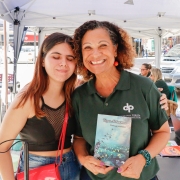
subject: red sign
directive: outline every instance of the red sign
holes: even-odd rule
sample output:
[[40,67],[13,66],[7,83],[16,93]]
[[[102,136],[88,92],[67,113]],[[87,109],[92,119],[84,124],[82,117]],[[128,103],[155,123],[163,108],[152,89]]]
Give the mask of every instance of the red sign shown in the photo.
[[[34,42],[34,38],[35,40],[34,35],[26,35],[24,41],[25,42]],[[38,36],[36,36],[36,42],[38,42]]]

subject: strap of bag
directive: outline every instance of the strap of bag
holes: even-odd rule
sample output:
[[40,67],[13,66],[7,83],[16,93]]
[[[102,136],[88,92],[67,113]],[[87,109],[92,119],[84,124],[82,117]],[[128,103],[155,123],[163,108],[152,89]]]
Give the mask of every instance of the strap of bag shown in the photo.
[[66,102],[66,107],[65,112],[64,121],[63,125],[62,130],[59,141],[57,154],[56,157],[56,164],[57,162],[58,155],[59,153],[59,149],[60,151],[60,159],[59,166],[62,162],[62,158],[64,146],[65,139],[67,126],[68,122],[68,115],[69,107],[67,103]]
[[[56,159],[55,163],[58,164],[57,161],[58,155],[59,153],[58,153],[60,149],[60,160],[59,166],[61,164],[62,160],[62,158],[64,146],[66,132],[68,121],[68,115],[69,107],[67,103],[66,104],[65,113],[63,127],[62,126],[62,131],[60,135],[59,143],[58,144],[58,148],[57,152]],[[25,152],[23,153],[25,153],[24,156],[25,157],[26,155],[26,159],[28,163],[28,159],[29,159],[27,155],[28,155],[28,143],[24,142],[26,143],[23,145],[27,146],[26,154]],[[19,161],[18,165],[18,169],[17,172],[20,172],[19,166],[21,157],[22,157],[22,152],[21,152]],[[27,167],[26,165],[26,169],[29,169],[28,165]]]

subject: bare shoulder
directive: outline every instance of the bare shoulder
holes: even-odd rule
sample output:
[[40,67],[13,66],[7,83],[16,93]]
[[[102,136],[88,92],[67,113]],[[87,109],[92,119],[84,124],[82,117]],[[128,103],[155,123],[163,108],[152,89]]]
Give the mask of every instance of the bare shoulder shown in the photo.
[[32,107],[34,103],[33,102],[33,98],[27,98],[27,100],[25,100],[25,101],[22,105],[23,100],[23,98],[22,100],[24,94],[25,94],[28,88],[28,85],[27,85],[20,90],[20,91],[15,97],[13,101],[10,106],[10,108],[15,109],[20,109],[24,110],[22,109],[26,110],[24,109],[30,110]]

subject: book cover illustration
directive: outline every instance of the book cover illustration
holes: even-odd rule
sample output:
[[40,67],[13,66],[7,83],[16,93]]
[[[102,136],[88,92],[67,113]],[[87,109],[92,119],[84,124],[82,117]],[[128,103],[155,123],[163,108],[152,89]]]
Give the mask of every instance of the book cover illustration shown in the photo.
[[180,146],[166,146],[160,153],[161,156],[180,156]]
[[97,120],[96,135],[95,142],[94,157],[104,162],[106,166],[111,166],[118,167],[122,165],[129,157],[130,140],[131,128],[131,123],[132,121],[130,117],[116,116],[108,115],[98,114]]
[[169,140],[166,146],[178,146],[176,142],[177,141],[171,140]]

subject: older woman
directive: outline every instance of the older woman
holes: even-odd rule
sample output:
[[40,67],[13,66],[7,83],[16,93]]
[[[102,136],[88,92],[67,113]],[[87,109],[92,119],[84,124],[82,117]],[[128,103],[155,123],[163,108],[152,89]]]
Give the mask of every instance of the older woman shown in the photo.
[[[115,180],[126,180],[130,178],[134,179],[147,180],[154,179],[159,169],[157,161],[155,157],[165,146],[169,138],[169,128],[165,111],[161,109],[159,102],[161,94],[160,93],[155,86],[153,82],[144,77],[127,72],[125,69],[130,69],[133,65],[133,61],[135,54],[129,37],[125,31],[117,26],[109,22],[89,21],[76,29],[74,36],[75,54],[78,60],[79,73],[86,79],[90,79],[88,82],[77,88],[74,92],[72,100],[74,112],[74,119],[78,122],[78,127],[76,133],[76,138],[74,142],[74,150],[81,164],[86,168],[89,178],[94,180],[98,179]],[[104,163],[93,157],[94,153],[95,138],[97,119],[98,114],[117,116],[127,116],[132,118],[130,146],[129,158],[118,169],[111,167],[106,167]]]

